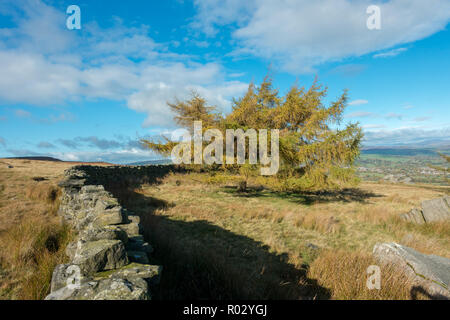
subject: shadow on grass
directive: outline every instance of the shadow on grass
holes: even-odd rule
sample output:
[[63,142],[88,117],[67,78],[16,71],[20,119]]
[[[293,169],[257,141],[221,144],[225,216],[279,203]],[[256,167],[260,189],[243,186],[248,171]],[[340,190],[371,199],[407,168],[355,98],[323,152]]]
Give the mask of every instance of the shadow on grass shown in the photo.
[[[163,275],[158,291],[154,293],[154,299],[170,300],[191,299],[212,299],[216,300],[245,299],[330,299],[330,294],[329,290],[321,286],[314,280],[307,278],[307,266],[296,267],[288,262],[288,254],[278,254],[271,252],[269,247],[248,237],[236,234],[203,220],[191,221],[176,220],[167,216],[155,214],[156,210],[166,208],[171,205],[162,200],[129,191],[118,196],[124,207],[134,212],[140,216],[145,238],[155,249],[152,263],[163,265]],[[178,219],[182,218],[181,214]]]
[[337,191],[319,191],[315,192],[309,191],[305,191],[300,193],[296,192],[284,192],[274,191],[266,189],[254,188],[249,187],[246,192],[239,192],[235,186],[226,186],[222,188],[224,192],[237,197],[254,198],[274,198],[291,201],[292,202],[305,205],[311,205],[319,203],[336,202],[357,202],[364,203],[373,198],[382,197],[382,195],[356,188],[349,188]]
[[449,298],[445,296],[438,293],[433,294],[429,293],[426,289],[421,286],[413,286],[410,293],[412,301],[413,300],[419,300],[417,299],[421,296],[431,300],[449,300]]

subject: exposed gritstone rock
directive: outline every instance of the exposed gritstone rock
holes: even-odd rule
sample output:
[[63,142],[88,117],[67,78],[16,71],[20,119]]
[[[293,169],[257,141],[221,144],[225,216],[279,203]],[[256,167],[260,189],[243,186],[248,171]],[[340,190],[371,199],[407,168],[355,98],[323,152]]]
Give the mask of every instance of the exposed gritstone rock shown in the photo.
[[437,221],[442,221],[450,219],[450,205],[449,207],[450,199],[449,195],[441,198],[424,201],[422,203],[422,210],[424,218],[426,223]]
[[124,231],[128,236],[129,237],[139,236],[140,232],[140,229],[138,223],[132,222],[128,224],[118,225],[118,227]]
[[119,240],[97,240],[99,241],[82,242],[78,242],[78,246],[73,259],[73,264],[79,265],[81,269],[84,273],[89,274],[99,271],[119,268],[127,264],[128,260],[123,242]]
[[406,221],[420,224],[450,220],[450,196],[444,196],[443,198],[439,198],[430,200],[422,201],[421,208],[413,208],[410,212],[406,213],[400,215],[401,218]]
[[98,273],[93,277],[96,279],[100,279],[108,277],[111,278],[116,278],[129,279],[140,278],[144,279],[151,285],[155,285],[159,284],[162,270],[162,267],[157,265],[142,264],[136,263],[130,263],[130,264],[117,270],[102,272]]
[[148,285],[145,280],[138,278],[131,280],[116,278],[109,278],[96,281],[90,281],[81,285],[77,288],[68,287],[64,287],[52,293],[45,298],[45,300],[148,300],[151,298],[148,290]]
[[126,244],[128,241],[128,237],[125,231],[120,228],[116,226],[111,226],[97,227],[91,226],[82,231],[79,236],[80,240],[85,241],[111,240],[120,240]]
[[86,282],[90,280],[90,278],[83,276],[80,271],[79,266],[71,264],[61,264],[56,266],[53,272],[51,283],[51,292],[56,291],[68,285],[68,284],[81,283]]
[[407,213],[401,214],[400,216],[403,220],[414,223],[421,224],[425,223],[425,221],[421,210],[416,208],[413,209]]
[[436,299],[450,299],[450,293],[449,289],[450,283],[450,259],[434,255],[426,255],[416,251],[414,249],[395,243],[384,243],[374,245],[373,253],[375,258],[382,263],[387,263],[392,264],[407,275],[423,290],[429,295]]

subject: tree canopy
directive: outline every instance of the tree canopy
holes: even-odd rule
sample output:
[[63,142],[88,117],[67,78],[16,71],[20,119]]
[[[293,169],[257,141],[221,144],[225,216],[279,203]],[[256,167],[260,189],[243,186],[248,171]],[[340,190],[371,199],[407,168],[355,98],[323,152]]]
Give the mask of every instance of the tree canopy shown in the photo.
[[[300,87],[295,83],[284,96],[280,96],[279,91],[275,89],[271,78],[267,75],[260,85],[250,84],[244,96],[238,99],[233,99],[231,113],[224,115],[217,112],[217,108],[207,105],[207,101],[195,92],[189,100],[167,103],[176,115],[174,119],[179,126],[187,129],[192,132],[193,121],[199,120],[203,121],[203,131],[213,127],[225,133],[225,129],[279,129],[279,141],[280,169],[277,175],[278,179],[301,182],[303,188],[316,189],[323,189],[331,187],[336,187],[355,178],[352,166],[359,155],[361,141],[363,136],[359,123],[349,123],[342,125],[343,113],[347,105],[348,95],[347,89],[333,102],[328,107],[324,105],[323,101],[327,94],[327,88],[320,85],[317,80],[308,88]],[[171,150],[177,143],[166,138],[165,143],[159,143],[149,140],[141,140],[147,147],[161,154],[169,155]],[[236,168],[232,165],[222,164],[222,169]]]

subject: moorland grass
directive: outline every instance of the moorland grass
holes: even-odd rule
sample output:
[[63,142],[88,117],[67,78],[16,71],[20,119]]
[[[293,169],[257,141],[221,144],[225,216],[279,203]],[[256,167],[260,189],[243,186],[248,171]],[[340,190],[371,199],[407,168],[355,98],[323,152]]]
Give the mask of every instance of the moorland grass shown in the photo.
[[[365,287],[367,266],[375,264],[371,254],[374,243],[395,241],[425,253],[450,257],[450,223],[418,225],[404,222],[398,218],[399,214],[419,205],[422,200],[435,198],[449,192],[449,187],[379,183],[363,183],[357,187],[335,192],[286,192],[264,187],[258,177],[249,178],[247,192],[238,192],[236,187],[241,177],[192,173],[169,175],[156,184],[143,186],[135,190],[112,190],[124,206],[140,215],[146,238],[155,249],[151,262],[163,265],[164,269],[160,287],[154,294],[155,299],[397,299],[427,298],[414,292],[412,285],[402,274],[382,266],[382,290],[369,290]],[[59,191],[55,183],[62,178],[64,169],[71,167],[74,163],[16,160],[0,160],[0,291],[0,299],[42,299],[48,293],[51,275],[55,265],[65,261],[64,249],[71,236],[70,230],[62,225],[57,215]]]
[[[57,214],[60,192],[55,183],[62,177],[63,170],[71,166],[71,164],[42,161],[16,160],[7,160],[0,160],[0,295],[0,299],[43,299],[49,292],[51,276],[55,266],[66,260],[64,252],[65,247],[71,237],[70,229],[61,224]],[[36,175],[41,176],[38,180]]]
[[411,299],[412,284],[402,275],[388,267],[382,267],[382,290],[368,290],[366,286],[367,267],[375,263],[371,255],[372,248],[378,242],[399,242],[425,253],[450,257],[450,224],[446,223],[423,225],[415,225],[399,220],[398,215],[420,204],[422,200],[438,197],[448,192],[448,188],[394,184],[363,183],[360,187],[339,192],[319,193],[299,193],[275,192],[259,186],[256,179],[249,182],[248,192],[237,192],[236,178],[225,179],[211,178],[208,174],[192,173],[186,175],[176,174],[168,176],[159,185],[145,186],[122,195],[121,199],[125,206],[139,214],[148,240],[155,246],[155,263],[164,264],[164,275],[157,298],[163,299],[201,298],[212,299]]

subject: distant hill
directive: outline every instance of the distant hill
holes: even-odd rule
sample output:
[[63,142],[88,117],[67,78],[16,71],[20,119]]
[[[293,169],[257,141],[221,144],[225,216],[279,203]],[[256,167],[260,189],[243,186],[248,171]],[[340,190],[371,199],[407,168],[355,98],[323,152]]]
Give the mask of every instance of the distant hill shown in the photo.
[[361,150],[362,155],[375,154],[381,155],[402,156],[415,156],[419,155],[434,156],[438,156],[437,151],[433,149],[423,148],[391,148],[376,147],[372,148],[365,148]]
[[9,157],[4,159],[11,159],[28,160],[33,160],[46,161],[63,162],[62,160],[56,158],[43,156],[31,156],[27,157]]
[[165,165],[170,164],[172,163],[171,159],[161,159],[157,160],[152,160],[136,162],[130,163],[125,165],[133,166],[137,166],[156,165]]
[[69,163],[75,165],[79,164],[82,165],[112,165],[112,163],[105,162],[101,161],[97,161],[91,162],[87,161],[66,161],[51,157],[43,156],[29,156],[27,157],[12,157],[0,158],[0,159],[11,160],[22,160],[41,161],[58,162],[65,163]]

